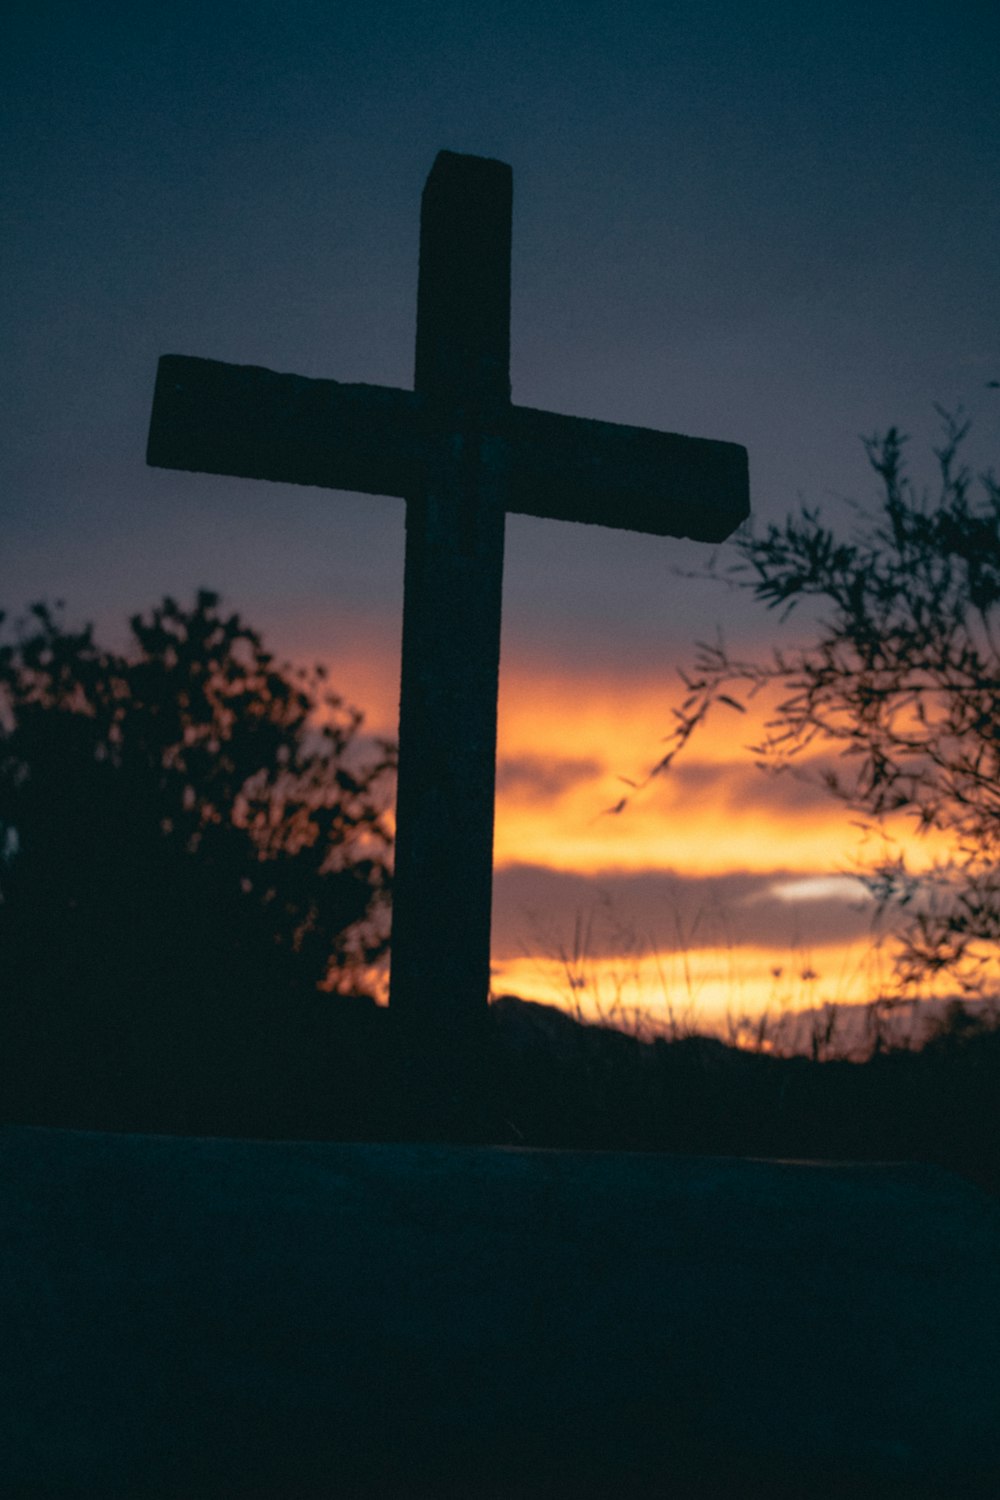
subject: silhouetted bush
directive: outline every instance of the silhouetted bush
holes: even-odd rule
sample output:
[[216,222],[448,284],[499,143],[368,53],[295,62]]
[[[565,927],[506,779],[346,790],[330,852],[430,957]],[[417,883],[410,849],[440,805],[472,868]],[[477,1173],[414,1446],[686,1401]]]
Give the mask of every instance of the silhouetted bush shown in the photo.
[[296,673],[276,665],[254,630],[219,612],[217,596],[203,591],[189,610],[170,600],[131,621],[131,647],[121,654],[97,645],[90,627],[73,633],[47,605],[35,605],[16,640],[0,647],[0,1064],[7,1115],[109,1125],[141,1119],[181,1128],[259,1118],[258,1101],[304,1086],[316,1005],[331,1013],[337,1001],[316,991],[350,992],[387,947],[390,837],[382,817],[382,776],[392,765],[391,747],[380,744],[374,765],[360,763],[356,738],[362,717],[325,688],[322,671]]
[[839,755],[821,774],[828,789],[875,827],[894,814],[910,818],[917,832],[936,831],[948,853],[929,869],[912,872],[901,855],[874,864],[866,881],[882,908],[902,915],[898,973],[901,988],[943,975],[968,996],[996,995],[1000,944],[1000,483],[992,473],[981,474],[978,495],[960,449],[968,426],[942,413],[946,433],[938,449],[939,486],[932,498],[917,491],[904,466],[904,438],[895,427],[865,444],[881,488],[879,511],[871,515],[860,508],[853,534],[840,538],[812,508],[756,533],[749,528],[736,535],[731,562],[717,574],[786,617],[802,602],[817,601],[823,610],[808,645],[774,649],[769,658],[743,659],[721,644],[702,646],[690,670],[682,674],[687,688],[666,751],[650,775],[664,774],[717,704],[738,710],[763,689],[782,693],[755,754],[766,767],[785,771],[823,748]]

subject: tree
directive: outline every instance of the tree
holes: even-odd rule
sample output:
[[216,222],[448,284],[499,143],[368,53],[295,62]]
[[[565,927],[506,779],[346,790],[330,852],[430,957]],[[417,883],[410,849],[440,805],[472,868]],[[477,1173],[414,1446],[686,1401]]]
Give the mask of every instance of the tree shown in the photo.
[[821,604],[814,643],[750,661],[730,653],[723,642],[699,645],[692,669],[681,674],[687,690],[662,757],[650,775],[663,774],[716,707],[745,710],[748,700],[769,689],[780,695],[761,742],[752,747],[763,767],[786,771],[810,751],[835,750],[839,760],[821,772],[828,790],[878,829],[893,815],[908,816],[917,832],[943,834],[949,852],[920,874],[909,869],[904,854],[888,855],[869,868],[865,878],[883,914],[894,909],[904,917],[897,960],[901,988],[936,975],[950,978],[966,996],[995,992],[1000,946],[1000,486],[991,471],[975,480],[959,453],[969,425],[940,410],[945,440],[934,450],[938,469],[937,494],[918,493],[903,463],[905,438],[895,428],[864,443],[881,488],[878,512],[858,508],[854,534],[841,541],[812,508],[756,535],[749,528],[735,538],[736,560],[719,574],[786,618],[806,599]]
[[252,1028],[261,1006],[287,1006],[322,989],[347,993],[387,948],[390,835],[384,817],[383,781],[393,764],[392,746],[380,743],[374,762],[362,764],[356,739],[363,717],[326,688],[322,668],[295,673],[278,665],[240,616],[220,614],[218,596],[203,590],[189,610],[168,598],[148,615],[131,618],[131,644],[124,654],[97,645],[91,626],[75,633],[62,624],[61,609],[35,604],[14,641],[0,645],[0,968],[3,978],[3,1028],[15,1054],[43,1047],[49,1066],[62,1036],[66,1070],[110,1051],[160,1016],[157,1036],[175,1043],[180,1018],[216,1039],[223,1014],[228,1047],[237,1027]]

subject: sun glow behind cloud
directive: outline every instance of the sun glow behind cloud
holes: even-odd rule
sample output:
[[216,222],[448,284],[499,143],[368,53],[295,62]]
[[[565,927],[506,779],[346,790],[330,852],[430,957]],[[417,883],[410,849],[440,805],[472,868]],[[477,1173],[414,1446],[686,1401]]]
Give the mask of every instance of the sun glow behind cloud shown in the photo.
[[[495,848],[495,863],[535,861],[573,870],[671,868],[698,875],[783,869],[831,877],[852,872],[864,842],[856,818],[821,785],[819,759],[779,776],[758,770],[749,747],[761,733],[764,714],[740,716],[721,708],[667,774],[641,786],[658,757],[679,695],[666,670],[660,679],[558,678],[517,665],[507,671],[501,685],[498,757],[499,766]],[[930,840],[908,841],[917,863],[926,863],[935,851]],[[891,830],[900,840],[908,837],[902,821]],[[625,794],[630,800],[620,813],[610,812]],[[786,893],[788,900],[806,899],[806,891]]]

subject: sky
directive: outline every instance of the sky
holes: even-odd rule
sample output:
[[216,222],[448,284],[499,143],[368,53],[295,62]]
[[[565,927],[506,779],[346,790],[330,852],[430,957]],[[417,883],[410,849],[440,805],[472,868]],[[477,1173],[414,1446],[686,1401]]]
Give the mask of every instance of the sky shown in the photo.
[[[145,6],[37,1],[11,8],[0,96],[4,267],[0,412],[0,607],[15,616],[36,599],[65,599],[68,619],[121,644],[128,614],[210,586],[292,663],[320,661],[375,735],[395,730],[402,598],[403,506],[400,500],[147,469],[144,450],[157,357],[169,351],[353,382],[411,386],[420,192],[439,148],[497,157],[514,168],[511,385],[518,404],[745,444],[756,526],[810,502],[835,518],[876,493],[859,437],[895,424],[910,434],[914,472],[929,475],[936,402],[971,415],[970,460],[995,462],[1000,368],[1000,125],[994,88],[1000,13],[989,3],[604,3],[354,3],[247,0]],[[493,956],[495,990],[562,1003],[693,1008],[710,1023],[729,1011],[866,999],[883,980],[855,870],[859,837],[847,814],[809,781],[764,778],[745,749],[754,726],[720,718],[676,769],[611,818],[604,811],[657,760],[696,640],[716,635],[750,651],[796,635],[744,599],[691,575],[709,560],[705,545],[513,516],[507,526],[500,702]]]

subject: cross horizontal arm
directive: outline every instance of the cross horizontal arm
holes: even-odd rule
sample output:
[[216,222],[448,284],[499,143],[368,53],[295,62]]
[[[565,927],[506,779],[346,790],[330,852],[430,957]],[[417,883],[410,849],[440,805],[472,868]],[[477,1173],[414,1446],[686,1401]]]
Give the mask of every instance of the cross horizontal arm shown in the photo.
[[165,355],[159,360],[146,460],[155,466],[399,496],[412,493],[427,465],[427,448],[415,395],[405,390],[314,379],[187,356]]
[[[418,394],[400,389],[309,378],[185,356],[166,355],[159,362],[146,461],[157,466],[408,497],[420,492],[443,434],[436,426],[439,417]],[[510,444],[508,509],[522,514],[709,541],[724,540],[749,513],[747,451],[740,445],[512,406],[499,406],[492,414],[496,435]]]
[[514,406],[510,415],[511,471],[509,510],[524,514],[713,542],[724,540],[750,514],[747,449],[739,445]]

